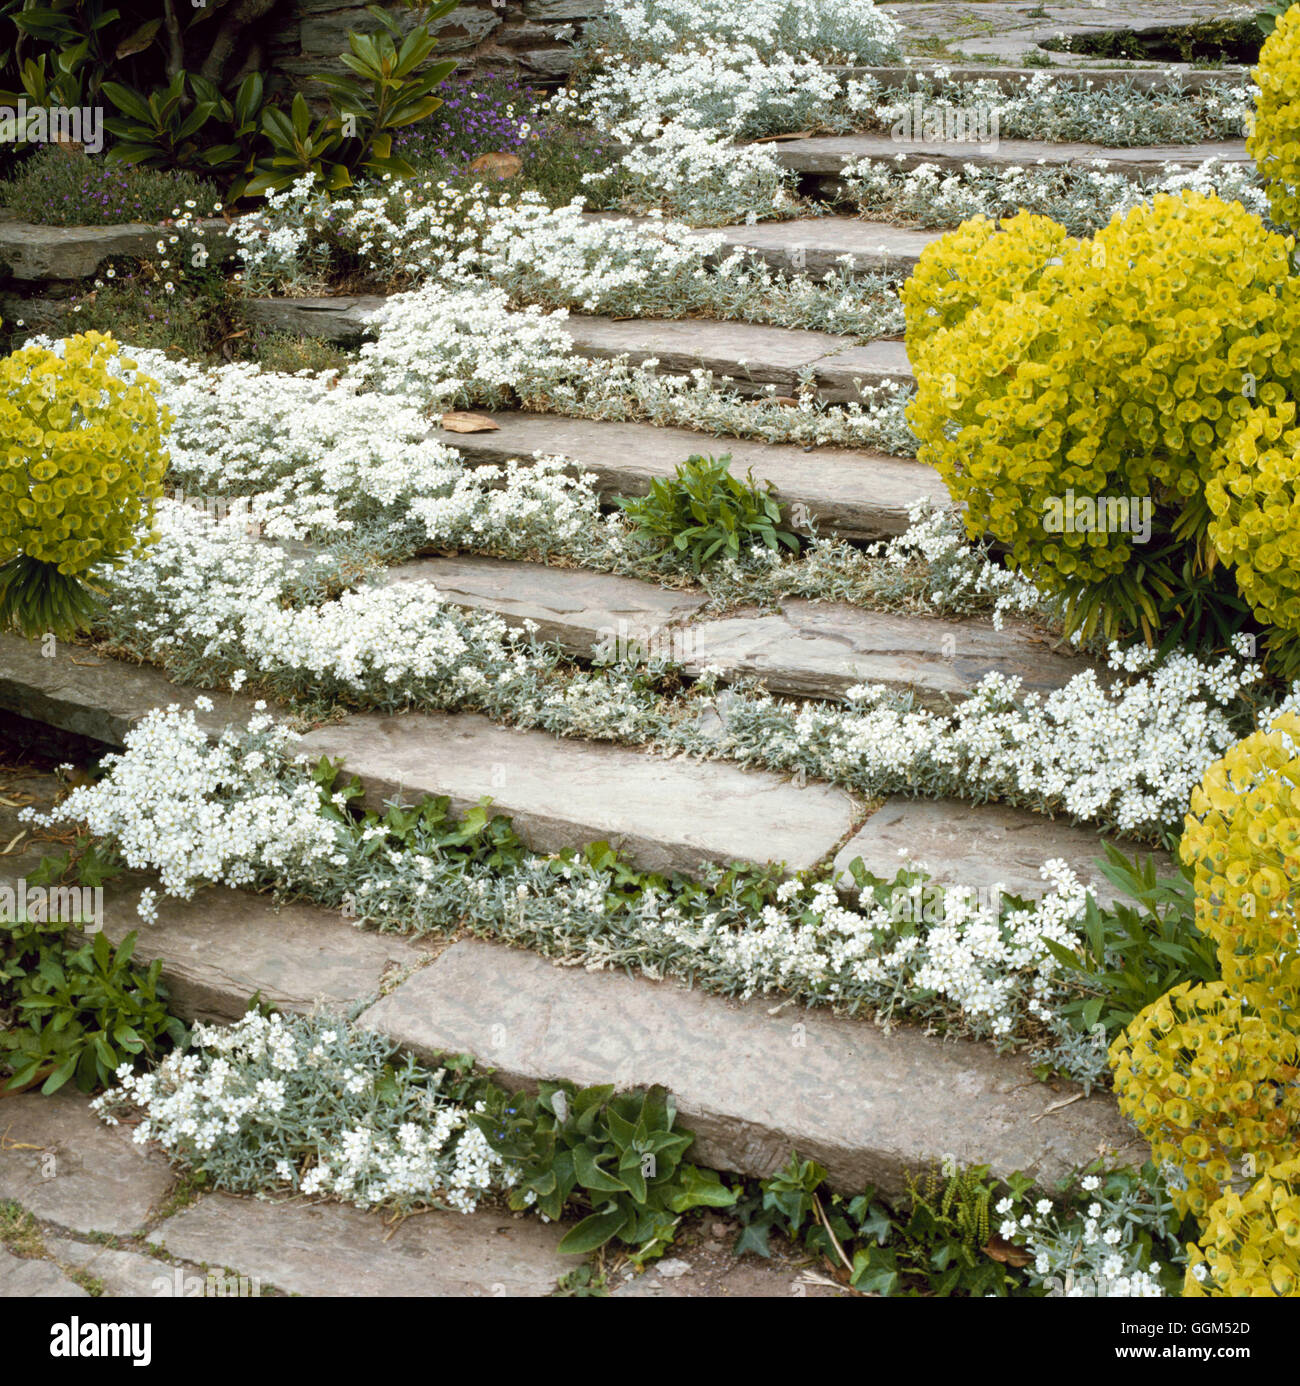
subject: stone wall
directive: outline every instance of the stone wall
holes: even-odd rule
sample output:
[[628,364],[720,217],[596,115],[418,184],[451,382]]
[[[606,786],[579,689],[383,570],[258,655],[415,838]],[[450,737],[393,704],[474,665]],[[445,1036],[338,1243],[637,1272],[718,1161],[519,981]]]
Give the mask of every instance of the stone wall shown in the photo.
[[[439,25],[441,54],[462,59],[461,71],[511,68],[538,79],[559,80],[571,67],[570,45],[555,34],[569,26],[579,26],[603,8],[603,0],[466,0]],[[346,50],[348,30],[373,30],[377,25],[365,11],[364,0],[294,0],[289,17],[274,37],[268,51],[268,66],[286,74],[298,85],[317,72],[346,72],[337,55]],[[407,13],[402,5],[390,7],[400,17]]]

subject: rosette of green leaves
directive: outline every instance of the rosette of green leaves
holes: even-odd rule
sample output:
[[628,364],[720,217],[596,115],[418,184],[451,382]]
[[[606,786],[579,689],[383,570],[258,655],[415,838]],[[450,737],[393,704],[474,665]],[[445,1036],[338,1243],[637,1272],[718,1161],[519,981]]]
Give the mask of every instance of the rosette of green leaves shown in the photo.
[[664,1254],[682,1214],[698,1206],[727,1207],[734,1203],[738,1194],[724,1185],[716,1173],[682,1162],[694,1134],[674,1129],[676,1113],[673,1098],[660,1086],[617,1094],[612,1084],[579,1090],[571,1084],[542,1084],[537,1097],[505,1095],[489,1110],[472,1118],[494,1150],[522,1171],[509,1197],[512,1209],[532,1207],[557,1221],[571,1202],[590,1210],[559,1243],[561,1253],[588,1254],[616,1239],[631,1247],[633,1259],[639,1263]]

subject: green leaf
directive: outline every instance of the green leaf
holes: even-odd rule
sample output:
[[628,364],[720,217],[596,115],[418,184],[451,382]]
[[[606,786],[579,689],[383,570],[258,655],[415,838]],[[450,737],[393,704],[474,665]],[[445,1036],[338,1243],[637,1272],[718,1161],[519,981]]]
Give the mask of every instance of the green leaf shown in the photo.
[[600,1168],[590,1148],[586,1144],[574,1146],[573,1155],[574,1169],[577,1180],[584,1188],[597,1192],[628,1193],[629,1186]]
[[668,1199],[668,1206],[673,1213],[681,1214],[697,1207],[733,1207],[741,1194],[739,1188],[731,1189],[724,1184],[716,1171],[709,1169],[702,1169],[690,1164],[683,1164],[678,1172],[678,1187]]
[[610,1212],[599,1212],[586,1217],[572,1228],[559,1243],[558,1250],[563,1254],[587,1255],[596,1250],[614,1237],[627,1220],[627,1216],[621,1209]]

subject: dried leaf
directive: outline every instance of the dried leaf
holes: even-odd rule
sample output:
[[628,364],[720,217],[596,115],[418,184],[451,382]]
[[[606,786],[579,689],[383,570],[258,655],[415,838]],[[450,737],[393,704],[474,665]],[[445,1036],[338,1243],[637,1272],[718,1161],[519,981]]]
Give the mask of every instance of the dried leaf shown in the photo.
[[1025,1248],[1017,1246],[1004,1240],[995,1233],[983,1248],[984,1253],[997,1262],[1018,1268],[1022,1268],[1032,1263],[1033,1257]]
[[440,426],[445,430],[458,433],[473,433],[499,430],[500,425],[488,416],[483,414],[461,411],[451,411],[441,415]]
[[474,159],[469,166],[470,171],[488,173],[502,179],[516,176],[522,170],[522,159],[513,153],[491,152]]

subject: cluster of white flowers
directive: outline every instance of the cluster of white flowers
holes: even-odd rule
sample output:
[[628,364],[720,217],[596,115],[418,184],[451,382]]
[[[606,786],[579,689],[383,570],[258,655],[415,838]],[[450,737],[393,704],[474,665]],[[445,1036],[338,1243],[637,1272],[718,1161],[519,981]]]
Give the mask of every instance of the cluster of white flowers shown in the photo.
[[896,57],[901,28],[896,18],[877,8],[873,0],[750,0],[742,7],[729,0],[608,0],[600,15],[585,27],[583,47],[604,56],[626,56],[655,62],[690,41],[709,34],[723,42],[749,41],[766,57],[805,52],[826,62],[849,61],[871,66]]
[[143,1114],[132,1135],[136,1143],[154,1142],[197,1168],[210,1171],[222,1187],[255,1192],[276,1185],[305,1194],[332,1195],[360,1206],[438,1204],[471,1213],[484,1193],[512,1183],[512,1175],[469,1119],[468,1109],[437,1094],[440,1071],[425,1085],[408,1087],[399,1098],[379,1093],[386,1042],[354,1032],[341,1020],[250,1013],[231,1026],[195,1025],[192,1050],[168,1055],[150,1073],[136,1074],[128,1064],[118,1071],[119,1085],[91,1104],[111,1125],[127,1110]]
[[1189,170],[1173,163],[1163,165],[1159,174],[1146,179],[1132,179],[1110,171],[1106,160],[1094,160],[1087,164],[996,167],[970,164],[952,170],[926,163],[905,171],[889,161],[868,158],[847,162],[842,174],[847,194],[867,217],[911,221],[926,227],[952,227],[980,213],[994,219],[1015,215],[1020,209],[1054,218],[1075,235],[1089,235],[1112,219],[1160,193],[1176,193],[1185,189],[1216,194],[1225,201],[1238,201],[1251,213],[1267,217],[1267,199],[1252,167],[1209,160]]
[[1030,1279],[1047,1288],[1049,1297],[1162,1297],[1166,1294],[1161,1282],[1162,1267],[1143,1246],[1138,1233],[1159,1226],[1170,1210],[1163,1192],[1133,1184],[1110,1196],[1104,1191],[1102,1179],[1094,1174],[1082,1179],[1082,1190],[1093,1197],[1082,1216],[1061,1217],[1047,1200],[1041,1200],[1033,1210],[1016,1217],[1012,1199],[1003,1199],[995,1209],[1004,1219],[998,1231],[1004,1239],[1024,1245],[1034,1258]]
[[[261,711],[240,736],[228,731],[212,743],[192,714],[173,707],[153,710],[125,735],[126,751],[103,758],[111,772],[95,785],[76,787],[58,806],[44,815],[30,808],[21,811],[24,818],[37,823],[84,822],[92,834],[114,837],[128,866],[157,868],[166,893],[189,899],[198,883],[250,884],[266,873],[295,871],[336,851],[334,828],[320,815],[318,796],[311,781],[287,772],[285,756],[292,735]],[[210,699],[195,700],[201,710],[212,711]]]

